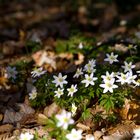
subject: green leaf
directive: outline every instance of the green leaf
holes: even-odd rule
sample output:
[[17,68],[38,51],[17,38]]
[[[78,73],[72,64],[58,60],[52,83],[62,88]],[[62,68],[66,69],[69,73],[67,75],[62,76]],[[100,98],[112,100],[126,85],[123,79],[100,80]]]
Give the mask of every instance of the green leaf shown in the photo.
[[115,98],[112,96],[105,94],[104,96],[103,94],[100,100],[100,105],[101,105],[105,108],[107,112],[111,109],[114,109]]

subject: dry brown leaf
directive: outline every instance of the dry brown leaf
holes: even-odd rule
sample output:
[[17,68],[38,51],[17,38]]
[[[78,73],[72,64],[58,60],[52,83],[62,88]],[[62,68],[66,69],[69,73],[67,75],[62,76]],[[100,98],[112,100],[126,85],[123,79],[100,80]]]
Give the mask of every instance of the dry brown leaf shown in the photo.
[[[30,127],[35,127],[36,125],[36,116],[33,114],[27,114],[26,116],[25,114],[19,122],[21,125],[22,123],[22,126],[28,127],[29,126]],[[27,126],[25,125],[29,125]]]
[[45,107],[44,111],[44,115],[47,115],[45,116],[50,117],[55,114],[59,112],[60,111],[60,107],[55,103],[53,103],[49,106]]
[[4,123],[13,123],[17,122],[21,120],[24,114],[19,112],[15,112],[15,111],[11,109],[12,110],[8,109],[10,110],[7,109],[4,114],[3,124]]
[[14,128],[14,126],[10,124],[3,124],[5,125],[1,125],[0,128],[0,133],[11,132]]
[[126,121],[122,124],[117,124],[117,126],[112,128],[108,129],[108,134],[109,132],[108,136],[105,136],[104,139],[107,140],[110,138],[110,140],[113,140],[114,137],[114,140],[128,140],[132,137],[133,129],[135,129],[137,126],[133,123],[130,121]]
[[127,119],[128,118],[128,114],[130,107],[130,101],[127,99],[125,99],[125,101],[124,105],[122,109],[119,109],[120,117],[121,115],[122,119]]
[[4,77],[0,77],[0,90],[3,86],[4,87],[7,89],[8,88],[7,81],[8,83],[8,79]]
[[3,133],[5,134],[0,134],[0,140],[12,140],[11,137],[12,134],[10,133]]
[[115,44],[114,48],[117,52],[118,51],[125,53],[128,51],[128,47],[127,47],[122,44]]
[[[122,137],[120,136],[115,136],[111,135],[109,136],[103,136],[103,140],[122,140]],[[96,139],[95,138],[95,140],[96,140]]]
[[84,61],[84,55],[80,53],[78,53],[78,60],[75,61],[75,65],[79,65],[83,63]]
[[128,119],[131,120],[132,120],[139,124],[140,122],[140,112],[139,99],[138,101],[134,100],[135,101],[131,101],[130,104],[130,108],[128,114]]
[[51,52],[41,51],[43,50],[39,51],[33,54],[32,57],[35,62],[37,66],[41,66],[45,64],[47,64],[53,68],[53,69],[57,69],[56,68],[55,56],[53,52]]
[[95,130],[94,135],[95,140],[98,140],[105,134],[101,131],[96,131]]
[[34,114],[35,112],[35,110],[26,104],[24,103],[19,104],[21,103],[17,104],[20,106],[20,112],[26,114]]
[[35,113],[35,110],[33,109],[29,106],[25,104],[18,104],[20,108],[20,110],[21,111],[17,112],[12,109],[7,109],[4,114],[3,124],[4,123],[12,123],[19,122],[26,118],[27,115],[27,118],[31,115]]
[[90,127],[81,123],[79,123],[75,126],[79,129],[82,129],[84,131],[90,130]]
[[40,113],[39,115],[38,113],[37,122],[38,124],[45,125],[48,119],[46,115],[45,117],[45,115]]

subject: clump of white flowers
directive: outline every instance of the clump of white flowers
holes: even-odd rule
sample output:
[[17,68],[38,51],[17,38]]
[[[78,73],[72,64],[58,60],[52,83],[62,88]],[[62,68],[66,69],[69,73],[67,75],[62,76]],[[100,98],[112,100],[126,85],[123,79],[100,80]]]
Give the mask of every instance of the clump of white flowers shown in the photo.
[[97,70],[95,68],[96,64],[96,60],[92,59],[93,60],[89,60],[88,62],[84,67],[84,71],[88,72],[89,73],[93,73]]

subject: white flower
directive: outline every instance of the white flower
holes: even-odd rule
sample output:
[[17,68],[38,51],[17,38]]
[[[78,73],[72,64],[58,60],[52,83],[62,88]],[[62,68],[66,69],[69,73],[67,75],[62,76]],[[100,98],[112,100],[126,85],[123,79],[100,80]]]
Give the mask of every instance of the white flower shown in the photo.
[[34,100],[37,96],[37,90],[34,86],[33,89],[32,89],[30,94],[29,92],[29,98],[30,100]]
[[86,134],[86,140],[94,140],[94,136],[92,134],[88,134],[87,136]]
[[64,94],[63,90],[64,92],[64,89],[57,88],[59,89],[57,91],[53,91],[57,94],[55,96],[59,98],[60,98],[60,96]]
[[135,80],[137,77],[137,75],[133,75],[132,71],[128,72],[128,78],[129,76],[127,83],[129,84],[133,83],[134,85],[136,81]]
[[83,49],[83,44],[81,43],[79,43],[78,47],[79,49]]
[[91,75],[85,74],[85,79],[80,82],[87,84],[84,86],[87,87],[91,84],[91,85],[95,85],[94,81],[97,80],[97,77],[93,77],[93,73],[89,74]]
[[66,110],[62,110],[61,114],[57,114],[56,117],[57,121],[58,119],[57,126],[58,127],[62,127],[63,129],[67,129],[69,125],[69,124],[73,124],[74,122],[74,121],[71,117],[72,114],[69,112],[64,111]]
[[6,76],[7,78],[11,78],[16,79],[16,75],[19,73],[16,71],[16,67],[12,67],[8,66],[6,69]]
[[77,68],[75,75],[72,77],[75,78],[76,77],[77,78],[81,75],[83,74],[82,69],[83,68]]
[[125,26],[127,23],[127,21],[125,20],[121,20],[120,23],[121,26]]
[[71,98],[76,91],[77,93],[77,85],[71,85],[71,87],[67,89],[68,93],[69,91],[68,96],[71,96]]
[[72,103],[71,112],[72,112],[72,116],[74,116],[76,112],[77,108],[75,105],[75,103]]
[[104,88],[103,93],[106,93],[108,91],[112,93],[114,88],[117,88],[118,86],[114,84],[114,81],[116,80],[113,79],[109,81],[107,81],[103,84],[100,84],[100,87]]
[[122,85],[126,83],[128,83],[129,77],[129,73],[123,74],[125,73],[121,73],[119,77],[118,74],[116,77],[119,79],[115,81],[118,82],[122,83],[120,84]]
[[90,61],[84,66],[84,71],[88,72],[89,73],[94,73],[96,71],[95,66],[96,66],[95,63],[96,62],[93,58],[92,60],[88,60]]
[[124,72],[128,72],[132,71],[133,68],[135,68],[135,65],[132,65],[132,62],[128,63],[125,61],[124,62],[124,66],[121,67],[124,69]]
[[133,132],[133,136],[132,140],[140,140],[140,128],[136,128],[138,129],[134,129]]
[[20,135],[20,136],[19,140],[31,140],[35,137],[33,135],[27,132],[23,134],[22,132]]
[[63,88],[63,85],[69,83],[65,80],[67,77],[67,75],[63,76],[62,75],[60,72],[58,75],[58,78],[57,76],[53,76],[55,80],[53,81],[52,82],[56,84],[56,87],[61,86],[59,87]]
[[80,130],[72,129],[71,133],[67,134],[66,137],[68,140],[81,140],[82,138],[82,130]]
[[106,75],[102,75],[101,77],[102,77],[104,82],[109,81],[113,79],[114,79],[114,75],[115,75],[113,71],[110,75],[108,71],[107,70]]
[[107,61],[111,64],[113,64],[113,62],[118,62],[117,58],[118,56],[119,55],[114,55],[113,51],[111,54],[112,55],[106,54],[107,58],[104,59],[104,61]]
[[35,68],[31,73],[33,78],[38,77],[39,77],[47,72],[46,71],[45,69],[44,72],[42,67],[38,68]]
[[138,80],[132,83],[135,84],[134,88],[138,86],[140,86],[140,81]]

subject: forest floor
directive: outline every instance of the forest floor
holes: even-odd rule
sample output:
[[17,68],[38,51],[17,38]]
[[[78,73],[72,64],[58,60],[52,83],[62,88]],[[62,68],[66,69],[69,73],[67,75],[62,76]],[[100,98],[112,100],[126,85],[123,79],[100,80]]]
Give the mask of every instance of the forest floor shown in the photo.
[[[77,110],[73,118],[75,122],[74,124],[76,129],[82,129],[83,133],[83,140],[89,134],[93,134],[96,140],[131,140],[135,129],[140,128],[140,78],[140,20],[139,16],[140,10],[140,4],[135,6],[129,12],[122,12],[114,2],[110,4],[101,2],[96,2],[91,6],[82,5],[75,8],[73,3],[56,4],[48,5],[45,2],[36,0],[34,3],[25,1],[21,2],[4,3],[0,4],[0,91],[0,140],[14,140],[19,139],[21,133],[29,132],[34,135],[34,139],[38,139],[43,140],[47,139],[68,140],[64,137],[59,136],[61,132],[50,125],[46,120],[53,120],[53,117],[63,109],[70,111],[72,103],[75,103]],[[101,75],[106,75],[105,71],[114,72],[122,72],[122,68],[124,61],[132,63],[136,67],[131,71],[136,75],[135,82],[129,85],[119,85],[119,90],[113,93],[103,93],[103,88],[98,88],[97,84],[101,84]],[[98,79],[94,88],[91,85],[87,88],[80,84],[81,79],[73,80],[73,76],[78,68],[83,68],[92,59],[96,60],[96,68],[95,75]],[[57,89],[55,85],[50,82],[54,80],[54,75],[58,75],[59,72],[63,75],[67,75],[67,79],[69,83],[67,88],[70,87],[70,83],[76,85],[78,89],[77,96],[68,98],[66,97],[54,98],[54,94]],[[109,54],[113,52],[118,55],[118,63],[109,65],[104,61],[107,53]],[[34,101],[30,94],[34,86],[38,95]],[[31,72],[41,67],[40,76],[37,76]],[[8,68],[17,68],[12,71],[8,76]],[[51,133],[52,137],[47,135]],[[52,131],[57,131],[57,134]],[[82,95],[80,97],[80,91]],[[90,74],[89,70],[87,73]],[[85,93],[90,95],[85,95]]]

